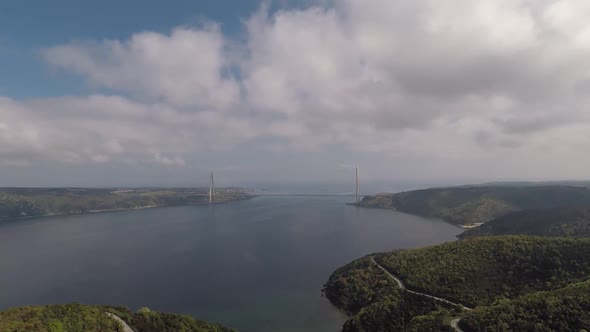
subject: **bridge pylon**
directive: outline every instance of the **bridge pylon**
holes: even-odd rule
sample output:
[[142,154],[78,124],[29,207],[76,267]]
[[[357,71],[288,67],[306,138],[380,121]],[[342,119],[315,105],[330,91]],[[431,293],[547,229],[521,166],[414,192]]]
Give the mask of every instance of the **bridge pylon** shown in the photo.
[[355,171],[356,175],[355,180],[356,185],[355,192],[355,201],[357,204],[360,203],[360,199],[359,182],[359,168],[357,164]]
[[210,178],[209,193],[209,204],[214,204],[215,202],[215,191],[214,178],[214,174],[213,170],[210,174]]

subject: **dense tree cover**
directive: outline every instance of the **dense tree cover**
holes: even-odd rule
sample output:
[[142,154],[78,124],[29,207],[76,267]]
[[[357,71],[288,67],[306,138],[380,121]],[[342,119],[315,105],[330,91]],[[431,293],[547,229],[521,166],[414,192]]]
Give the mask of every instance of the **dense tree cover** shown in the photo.
[[535,291],[558,289],[571,283],[585,280],[590,274],[590,239],[553,238],[520,236],[500,236],[498,237],[483,237],[457,241],[431,247],[399,251],[377,255],[375,259],[382,265],[405,282],[408,288],[443,297],[470,306],[485,305],[502,298],[512,298]]
[[438,309],[427,314],[418,316],[414,316],[407,326],[405,331],[414,332],[429,332],[442,331],[447,332],[453,330],[450,325],[451,317],[454,317],[458,315],[457,310],[451,311],[444,309]]
[[578,186],[547,185],[549,186],[523,186],[519,187],[499,186],[465,187],[441,188],[411,191],[394,194],[383,194],[375,196],[366,196],[359,205],[367,207],[393,208],[399,211],[423,216],[439,218],[455,224],[469,224],[489,221],[519,210],[557,207],[566,206],[590,206],[590,189]]
[[123,332],[123,327],[106,313],[113,313],[122,319],[137,332],[230,332],[234,330],[219,325],[196,320],[188,316],[150,311],[147,307],[134,314],[125,307],[93,306],[77,304],[67,304],[65,305],[31,306],[10,309],[0,313],[0,332]]
[[359,259],[335,271],[329,279],[324,289],[325,294],[334,304],[348,313],[351,317],[344,325],[343,332],[388,331],[449,331],[451,318],[463,316],[462,327],[467,331],[576,331],[589,327],[590,281],[586,281],[590,276],[590,239],[558,238],[523,236],[496,236],[473,238],[420,249],[403,250],[374,255],[375,260],[381,265],[404,281],[406,288],[476,307],[471,313],[398,288],[397,284],[371,262],[370,257]]
[[399,297],[399,290],[395,282],[389,278],[371,262],[369,257],[358,259],[337,270],[331,275],[323,290],[324,294],[334,305],[348,313],[353,315],[358,313],[362,309],[370,305],[381,301],[386,297]]
[[67,305],[33,306],[15,308],[0,312],[0,332],[108,332],[123,332],[122,326],[118,322],[107,316],[101,308],[76,304],[71,304]]
[[576,283],[555,291],[547,292],[537,292],[520,297],[513,300],[501,300],[491,306],[479,308],[466,315],[460,323],[460,327],[466,331],[550,331],[575,331],[590,330],[590,281]]
[[227,328],[220,325],[196,320],[189,316],[175,314],[155,312],[148,309],[144,308],[133,315],[129,325],[133,327],[138,332],[230,332],[234,330]]
[[[128,209],[158,206],[185,205],[204,203],[208,200],[207,190],[203,189],[175,188],[165,189],[101,189],[79,188],[0,188],[0,221],[29,217],[90,212],[94,211]],[[244,191],[236,188],[224,188],[218,190],[216,197],[219,202],[243,199],[250,197]]]
[[558,207],[560,208],[540,209],[534,209],[515,212],[488,222],[481,226],[467,231],[459,235],[460,238],[469,238],[479,236],[502,235],[516,234],[517,235],[530,235],[564,237],[590,237],[590,208],[580,207]]
[[415,331],[439,331],[442,324],[442,320],[452,314],[446,309],[454,309],[428,298],[419,296],[400,290],[396,282],[392,280],[387,276],[371,262],[369,256],[355,261],[335,271],[330,278],[324,288],[325,295],[335,305],[348,313],[352,317],[344,324],[343,331],[349,332],[398,331],[402,330]]
[[397,297],[392,296],[386,297],[379,302],[370,305],[364,308],[356,315],[345,322],[342,331],[347,332],[401,331],[414,331],[418,332],[435,331],[448,331],[448,327],[442,322],[448,317],[458,315],[443,308],[441,304],[433,300],[406,292],[400,292]]

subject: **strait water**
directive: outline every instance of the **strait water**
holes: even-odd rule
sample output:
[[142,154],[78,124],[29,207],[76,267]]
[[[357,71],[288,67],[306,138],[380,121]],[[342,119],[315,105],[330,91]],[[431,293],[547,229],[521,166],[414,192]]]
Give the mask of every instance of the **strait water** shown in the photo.
[[346,317],[321,296],[321,288],[335,269],[354,259],[373,252],[424,246],[454,240],[460,229],[446,223],[386,210],[358,208],[344,205],[350,199],[341,197],[259,197],[254,199],[211,207],[205,206],[173,207],[121,212],[45,218],[0,223],[0,309],[21,305],[78,302],[82,303],[124,305],[134,310],[146,306],[156,310],[189,314],[197,318],[221,323],[246,332],[339,331]]

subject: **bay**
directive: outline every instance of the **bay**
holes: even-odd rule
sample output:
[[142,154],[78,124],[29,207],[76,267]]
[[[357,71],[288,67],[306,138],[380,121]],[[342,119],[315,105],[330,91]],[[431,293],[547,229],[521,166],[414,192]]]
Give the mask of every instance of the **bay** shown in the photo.
[[438,220],[427,219],[387,210],[365,209],[344,205],[351,198],[339,197],[259,197],[254,199],[213,206],[189,206],[94,214],[53,217],[0,223],[0,309],[22,305],[77,302],[81,303],[123,305],[135,310],[144,306],[155,310],[188,314],[200,319],[217,322],[248,332],[284,331],[291,332],[339,331],[346,317],[321,296],[321,288],[335,269],[366,254],[394,249],[420,247],[454,240],[461,229]]

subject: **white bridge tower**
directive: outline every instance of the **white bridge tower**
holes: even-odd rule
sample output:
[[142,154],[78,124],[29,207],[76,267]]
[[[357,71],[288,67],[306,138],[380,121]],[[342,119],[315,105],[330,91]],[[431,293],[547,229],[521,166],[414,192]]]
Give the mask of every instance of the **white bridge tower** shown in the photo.
[[359,182],[359,168],[360,167],[356,166],[356,185],[355,196],[355,200],[357,204],[360,203],[360,199]]
[[209,195],[209,203],[211,204],[215,203],[215,191],[214,178],[214,174],[213,170],[210,174],[210,178]]

